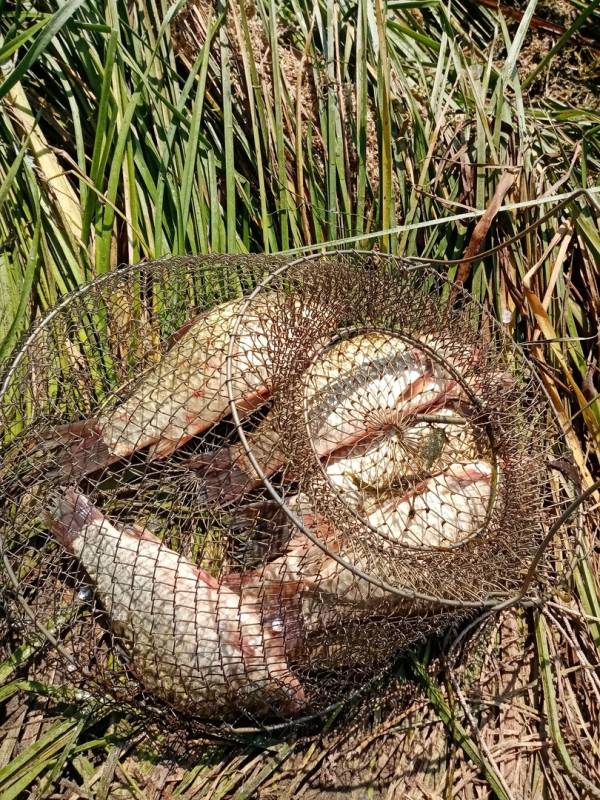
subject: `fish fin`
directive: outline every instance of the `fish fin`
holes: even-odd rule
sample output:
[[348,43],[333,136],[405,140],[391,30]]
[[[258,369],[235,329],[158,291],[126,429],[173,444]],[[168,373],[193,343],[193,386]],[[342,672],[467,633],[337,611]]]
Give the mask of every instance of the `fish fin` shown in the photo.
[[172,349],[174,345],[187,335],[187,333],[207,314],[206,313],[201,313],[189,319],[167,338],[164,348],[167,352]]
[[46,515],[46,520],[52,533],[62,546],[70,552],[74,551],[73,543],[82,530],[93,520],[100,521],[104,519],[100,511],[94,507],[86,495],[77,491],[73,487],[69,487],[63,496],[59,498],[53,512]]
[[269,593],[273,594],[277,588],[286,584],[299,583],[291,575],[288,569],[286,552],[273,561],[269,561],[251,569],[238,572],[230,572],[223,576],[222,583],[235,592],[260,592],[265,586],[269,584],[276,588]]
[[306,709],[308,703],[308,699],[304,688],[299,678],[290,667],[285,659],[275,660],[275,664],[271,664],[269,671],[273,682],[276,684],[278,697],[273,703],[271,708],[279,714],[291,715],[295,715]]
[[272,390],[270,386],[264,384],[255,389],[250,391],[236,400],[236,407],[239,414],[245,416],[254,412],[262,406],[270,399]]
[[48,478],[58,479],[62,482],[74,480],[97,471],[109,465],[118,459],[109,450],[98,427],[98,420],[93,418],[88,420],[60,426],[54,429],[51,435],[43,442],[43,446],[46,451],[52,454],[53,464],[50,470],[46,473]]
[[301,599],[302,593],[306,588],[302,581],[298,580],[288,581],[281,584],[272,586],[272,590],[266,589],[263,610],[264,619],[275,632],[281,624],[285,630],[286,646],[290,645],[295,650],[303,630],[301,612]]
[[474,483],[483,480],[488,480],[491,478],[493,471],[491,464],[484,461],[478,461],[461,464],[459,462],[451,467],[445,472],[453,477],[460,483]]
[[[242,588],[240,596],[241,605],[253,607],[254,613],[259,613],[262,625],[264,653],[269,674],[281,694],[277,702],[278,706],[290,712],[297,712],[306,706],[306,696],[301,683],[290,667],[289,659],[297,656],[301,649],[305,636],[302,618],[302,606],[301,583],[297,581],[269,582],[261,581],[258,585],[251,588]],[[250,646],[246,652],[242,636],[242,649],[247,657],[254,655]]]
[[226,503],[238,500],[247,492],[260,486],[261,480],[254,474],[249,474],[243,467],[236,447],[229,447],[223,449],[207,453],[195,455],[186,461],[186,466],[195,471],[202,479],[203,484],[202,488],[205,493],[207,502],[212,503]]
[[304,587],[300,581],[289,581],[272,587],[272,592],[267,591],[262,602],[262,617],[265,628],[269,633],[265,638],[265,653],[272,677],[281,687],[285,694],[285,701],[291,711],[297,711],[306,705],[306,697],[301,683],[290,668],[289,660],[298,656],[305,640],[305,633],[302,612],[302,591]]

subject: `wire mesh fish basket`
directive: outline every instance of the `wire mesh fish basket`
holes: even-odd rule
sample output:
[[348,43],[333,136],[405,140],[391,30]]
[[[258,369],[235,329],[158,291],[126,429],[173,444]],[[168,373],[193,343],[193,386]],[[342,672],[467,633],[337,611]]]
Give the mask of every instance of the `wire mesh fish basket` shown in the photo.
[[2,431],[0,529],[3,600],[9,620],[25,640],[46,643],[40,671],[51,669],[68,686],[174,725],[270,726],[318,714],[366,686],[414,642],[483,606],[511,598],[528,581],[542,579],[546,561],[537,559],[545,534],[570,502],[570,486],[552,466],[567,450],[546,395],[529,361],[485,309],[433,267],[378,253],[333,253],[305,258],[202,256],[145,263],[104,276],[68,297],[27,336],[5,372],[0,397]]

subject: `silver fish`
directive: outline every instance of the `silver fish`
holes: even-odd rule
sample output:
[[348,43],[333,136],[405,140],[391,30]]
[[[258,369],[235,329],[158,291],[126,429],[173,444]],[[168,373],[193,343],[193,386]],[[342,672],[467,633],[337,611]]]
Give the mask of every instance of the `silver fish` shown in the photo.
[[[374,498],[362,512],[364,518],[378,536],[380,547],[401,545],[429,549],[455,545],[475,534],[485,521],[492,490],[492,467],[487,461],[454,465],[403,493],[379,502]],[[238,576],[228,576],[227,582],[256,590],[265,582],[277,587],[290,583],[299,588],[304,600],[303,623],[306,628],[319,625],[319,597],[334,596],[341,602],[366,607],[386,599],[386,592],[353,572],[311,541],[300,532],[290,540],[285,553],[261,569]],[[307,498],[298,495],[289,502],[308,528],[312,530],[331,552],[336,553],[347,563],[369,574],[368,554],[339,532],[329,520],[315,511]]]
[[[289,668],[286,655],[285,604],[281,593],[275,598],[265,598],[260,592],[242,596],[163,544],[148,532],[137,528],[117,529],[85,496],[71,488],[59,501],[50,525],[54,536],[84,567],[110,620],[113,631],[120,637],[129,656],[131,670],[148,690],[175,706],[203,716],[232,708],[264,711],[278,705],[292,712],[302,708],[305,702],[302,686]],[[296,588],[289,586],[292,596]]]
[[453,464],[442,473],[425,481],[407,492],[400,498],[388,497],[381,501],[376,498],[364,504],[364,511],[368,524],[384,538],[394,543],[422,548],[438,548],[456,545],[478,532],[485,521],[492,490],[492,466],[487,462],[480,461],[466,464]]
[[[63,478],[77,477],[100,469],[143,448],[149,447],[148,458],[163,459],[196,435],[208,429],[229,412],[229,397],[226,388],[226,364],[232,329],[245,300],[236,300],[217,307],[187,323],[171,348],[158,363],[147,369],[125,401],[95,418],[65,426],[54,432],[54,439],[65,448],[56,474]],[[300,338],[316,348],[321,345],[319,336],[328,336],[328,327],[339,312],[337,308],[321,309],[316,301],[312,306],[275,293],[256,299],[244,313],[239,325],[232,358],[232,392],[241,416],[250,413],[269,397],[272,389],[273,361],[280,349],[293,345]],[[287,341],[283,341],[281,330],[286,332]]]
[[441,472],[454,464],[467,463],[479,458],[482,448],[468,418],[453,408],[439,408],[424,421],[417,416],[415,421],[408,420],[386,428],[383,421],[380,434],[350,447],[337,450],[324,460],[325,471],[332,485],[345,502],[355,507],[360,506],[366,497],[372,497],[377,504],[387,497],[398,497],[398,492]]

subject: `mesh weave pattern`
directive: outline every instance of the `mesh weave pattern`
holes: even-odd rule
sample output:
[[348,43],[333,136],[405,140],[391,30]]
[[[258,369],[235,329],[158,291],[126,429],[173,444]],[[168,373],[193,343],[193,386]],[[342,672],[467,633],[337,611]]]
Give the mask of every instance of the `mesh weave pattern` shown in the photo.
[[335,254],[285,262],[282,258],[208,256],[155,262],[126,269],[96,281],[67,299],[30,334],[7,370],[0,400],[2,428],[0,526],[3,584],[11,620],[26,636],[45,636],[68,683],[147,712],[199,720],[284,720],[319,712],[363,686],[414,641],[491,598],[507,597],[519,589],[546,529],[568,501],[549,464],[565,450],[547,399],[525,358],[481,307],[434,270],[376,254]]

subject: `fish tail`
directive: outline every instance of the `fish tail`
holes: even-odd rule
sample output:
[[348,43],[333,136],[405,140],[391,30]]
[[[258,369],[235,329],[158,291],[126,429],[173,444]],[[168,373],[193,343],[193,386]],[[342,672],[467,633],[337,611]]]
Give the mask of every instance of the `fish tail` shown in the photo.
[[217,451],[196,455],[187,460],[186,465],[197,473],[203,480],[203,489],[207,502],[223,504],[236,501],[242,497],[248,492],[260,486],[261,482],[259,478],[245,469],[235,447],[229,447]]
[[84,494],[77,491],[73,487],[69,487],[63,496],[59,498],[57,503],[52,513],[47,515],[47,519],[51,532],[63,547],[73,553],[75,549],[75,541],[89,525],[93,521],[102,521],[104,518],[100,511],[94,507],[90,500]]
[[53,464],[51,469],[47,472],[47,477],[56,478],[63,482],[74,480],[95,472],[113,463],[116,459],[110,452],[98,428],[98,421],[93,419],[83,421],[57,427],[53,430],[52,435],[44,443],[44,447],[47,451],[52,453]]

